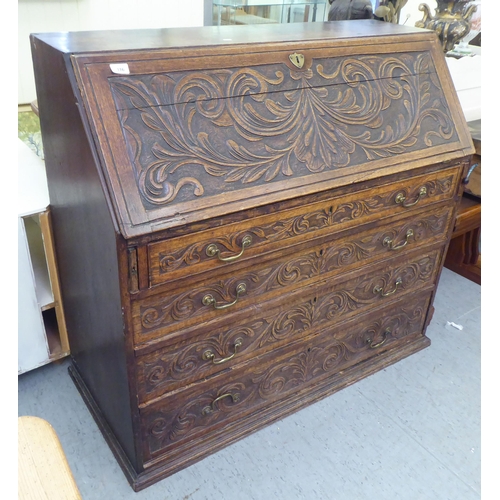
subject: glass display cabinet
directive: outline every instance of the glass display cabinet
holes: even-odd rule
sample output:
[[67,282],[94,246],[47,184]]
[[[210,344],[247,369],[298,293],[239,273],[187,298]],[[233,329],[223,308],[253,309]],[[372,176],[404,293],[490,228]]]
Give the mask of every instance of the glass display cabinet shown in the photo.
[[260,24],[325,21],[327,0],[213,0],[213,25],[237,25]]

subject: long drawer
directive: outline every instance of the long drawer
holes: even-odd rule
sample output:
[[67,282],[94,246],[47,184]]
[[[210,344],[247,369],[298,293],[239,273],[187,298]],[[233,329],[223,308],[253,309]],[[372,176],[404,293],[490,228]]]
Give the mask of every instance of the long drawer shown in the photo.
[[[261,306],[266,300],[283,296],[282,291],[286,288],[289,294],[307,285],[318,283],[327,277],[328,273],[317,263],[325,261],[325,253],[329,257],[326,261],[328,265],[339,261],[335,249],[331,252],[316,249],[311,253],[293,260],[278,261],[271,266],[264,266],[211,283],[197,284],[195,288],[170,294],[162,294],[133,302],[132,307],[134,330],[134,342],[138,344],[170,334],[195,325],[219,318],[229,319],[231,314],[250,307]],[[428,254],[420,254],[413,262],[405,260],[405,264],[401,268],[393,259],[381,269],[367,274],[358,269],[356,277],[352,277],[350,273],[342,273],[330,278],[326,288],[330,293],[336,289],[339,304],[358,300],[355,306],[350,304],[349,308],[356,309],[374,303],[392,288],[400,293],[411,287],[415,288],[424,284],[433,282],[433,277],[438,264],[438,250]],[[384,252],[388,252],[388,246],[377,237]],[[379,285],[382,289],[378,295],[372,291]],[[334,275],[338,268],[329,274]],[[341,280],[346,280],[340,285]]]
[[414,260],[389,270],[379,268],[336,285],[326,282],[305,289],[285,301],[277,300],[268,306],[233,316],[229,321],[215,322],[187,332],[185,340],[138,356],[136,363],[139,402],[144,403],[161,395],[222,371],[246,360],[309,335],[327,327],[331,327],[359,313],[414,293],[423,288],[432,288],[441,251],[437,250],[428,255],[418,256]]
[[411,214],[414,210],[454,197],[461,172],[461,165],[443,170],[341,196],[335,196],[329,200],[274,214],[259,217],[246,221],[150,244],[147,251],[150,286],[174,281],[180,278],[214,270],[220,273],[233,263],[262,258],[266,254],[306,241],[363,224],[392,216],[396,213]]
[[186,331],[183,340],[141,355],[139,350],[137,361],[138,391],[140,403],[167,392],[173,390],[205,377],[211,376],[249,358],[312,333],[330,323],[338,322],[337,314],[332,316],[332,311],[337,307],[335,300],[338,295],[336,290],[328,290],[324,284],[318,289],[307,287],[305,292],[284,304],[280,301],[273,302],[271,306],[259,308],[260,314],[243,312],[231,318],[230,324],[216,322]]
[[211,433],[234,421],[241,428],[261,406],[271,409],[289,395],[306,388],[340,371],[378,355],[388,349],[398,349],[402,345],[421,337],[427,314],[430,297],[429,293],[421,293],[406,300],[330,328],[296,343],[254,359],[214,379],[210,379],[191,386],[183,391],[169,395],[141,410],[141,424],[144,447],[143,451],[146,461],[170,450],[174,453],[185,444],[191,445],[202,442],[204,434]]

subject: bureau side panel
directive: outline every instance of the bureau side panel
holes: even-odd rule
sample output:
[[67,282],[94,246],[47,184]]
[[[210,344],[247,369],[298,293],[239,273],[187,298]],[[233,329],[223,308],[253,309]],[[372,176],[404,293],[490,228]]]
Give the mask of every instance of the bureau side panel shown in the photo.
[[72,359],[83,381],[132,464],[136,465],[127,372],[125,340],[120,291],[116,226],[106,198],[80,115],[77,100],[73,93],[64,55],[36,38],[31,38],[38,101],[56,249]]

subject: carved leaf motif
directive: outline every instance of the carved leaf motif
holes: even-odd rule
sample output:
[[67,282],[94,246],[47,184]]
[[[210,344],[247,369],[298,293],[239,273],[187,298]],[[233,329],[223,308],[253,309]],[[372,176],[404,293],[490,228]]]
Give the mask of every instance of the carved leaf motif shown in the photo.
[[[146,392],[151,392],[158,385],[162,386],[169,382],[181,381],[193,375],[202,368],[211,367],[202,358],[202,353],[209,349],[220,357],[225,357],[232,352],[234,340],[239,337],[245,339],[240,350],[241,354],[247,349],[251,349],[254,343],[258,342],[258,347],[263,347],[267,344],[294,338],[313,328],[317,328],[331,319],[332,294],[321,297],[319,301],[315,298],[272,317],[220,332],[218,335],[192,342],[184,347],[178,347],[163,354],[152,362],[145,361],[139,365],[144,372],[147,385]],[[392,316],[374,325],[374,332],[369,335],[372,339],[376,339],[388,326],[399,339],[404,333],[396,321],[401,315],[409,325],[419,321],[423,312],[422,308],[418,308],[413,311],[403,309],[404,313],[398,316]],[[341,353],[336,347],[326,362],[328,366],[336,363]],[[359,334],[359,338],[355,344],[364,350],[367,336],[366,332]]]
[[137,182],[146,207],[153,207],[170,203],[179,198],[187,200],[249,185],[272,182],[292,176],[302,176],[353,165],[447,142],[456,133],[428,52],[395,55],[346,57],[317,60],[306,72],[296,72],[283,65],[236,69],[197,71],[168,75],[140,75],[113,78],[110,83],[124,134],[135,170]]
[[215,353],[221,358],[233,353],[235,339],[243,338],[243,346],[241,350],[251,345],[252,339],[263,325],[264,321],[255,321],[248,326],[240,326],[207,338],[191,341],[186,345],[178,345],[170,348],[158,357],[157,353],[139,362],[140,369],[143,371],[146,382],[146,392],[150,392],[160,385],[173,381],[182,381],[189,377],[202,367],[206,368],[211,366],[202,356],[205,351],[210,350]]
[[[390,329],[390,337],[385,346],[390,345],[392,341],[420,331],[427,309],[427,297],[422,297],[412,305],[394,310],[385,317],[358,327],[351,326],[346,333],[338,331],[334,336],[321,335],[305,344],[298,350],[263,368],[255,367],[251,370],[240,371],[237,382],[226,383],[217,390],[209,390],[195,397],[189,396],[184,404],[177,400],[175,405],[165,405],[164,409],[152,413],[146,416],[146,428],[149,450],[152,454],[186,440],[193,439],[212,425],[238,412],[240,402],[244,402],[243,409],[254,411],[262,403],[290,393],[299,388],[304,388],[312,381],[319,380],[364,358],[371,352],[369,345],[383,340],[387,330]],[[219,395],[237,392],[241,398],[236,402],[229,397],[220,400],[216,411],[203,414],[202,409],[212,403]]]
[[[315,253],[284,264],[280,266],[267,268],[206,286],[194,292],[189,292],[176,296],[170,296],[148,306],[141,306],[140,312],[142,329],[144,333],[166,325],[171,325],[188,319],[203,312],[203,306],[201,299],[205,294],[209,293],[221,300],[227,302],[234,300],[234,291],[236,283],[243,282],[247,283],[247,294],[260,294],[317,276],[323,271],[319,264],[323,259],[320,254]],[[415,285],[418,281],[424,282],[430,279],[435,268],[436,253],[377,277],[371,275],[358,277],[343,284],[341,289],[328,296],[328,310],[327,317],[331,319],[339,314],[354,311],[379,299],[379,295],[373,293],[374,286],[381,286],[384,290],[393,287],[395,281],[400,277],[403,281],[400,289],[405,290]]]

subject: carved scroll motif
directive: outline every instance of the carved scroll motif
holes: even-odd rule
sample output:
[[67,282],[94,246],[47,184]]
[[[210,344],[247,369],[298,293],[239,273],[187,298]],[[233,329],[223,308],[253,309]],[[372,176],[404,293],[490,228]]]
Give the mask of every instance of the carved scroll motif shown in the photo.
[[[235,327],[223,328],[207,338],[195,339],[183,344],[165,349],[165,351],[144,357],[139,362],[139,369],[144,375],[146,393],[154,392],[158,388],[176,384],[193,376],[198,372],[211,368],[202,358],[202,353],[208,349],[216,353],[219,358],[224,358],[232,352],[236,338],[243,339],[239,354],[263,348],[270,344],[293,339],[307,331],[324,327],[330,319],[329,306],[332,300],[331,294],[327,293],[314,298],[308,297],[301,302],[283,311],[268,313],[258,320],[253,319]],[[448,221],[449,214],[446,210],[442,215],[432,215],[417,221],[399,226],[395,229],[379,231],[368,237],[362,237],[341,245],[333,245],[317,256],[319,261],[318,267],[320,274],[363,260],[368,255],[385,248],[382,241],[388,236],[398,241],[411,226],[416,241],[438,234],[442,234]]]
[[175,201],[186,201],[248,186],[282,180],[292,176],[299,177],[354,165],[446,143],[456,135],[445,99],[428,52],[380,56],[372,55],[314,60],[310,69],[303,71],[290,70],[285,64],[226,70],[213,70],[119,77],[109,81],[144,205],[149,210]]
[[[177,296],[168,297],[158,302],[140,306],[141,325],[143,334],[161,327],[173,327],[174,324],[203,313],[201,298],[208,292],[225,300],[231,299],[230,290],[234,290],[236,282],[246,282],[248,294],[261,295],[272,290],[319,276],[321,270],[327,266],[334,266],[337,257],[335,249],[330,252],[317,251],[276,267],[265,268],[257,272],[243,274],[238,277]],[[372,292],[375,286],[390,287],[397,278],[402,278],[401,290],[418,287],[422,283],[429,281],[435,268],[437,254],[433,253],[414,262],[377,276],[370,275],[354,278],[327,295],[329,301],[327,318],[331,319],[345,313],[353,312],[376,302],[380,297]]]
[[[252,234],[253,247],[262,242],[271,242],[283,240],[307,233],[311,233],[329,227],[333,227],[337,224],[352,220],[356,220],[364,216],[380,212],[393,204],[395,195],[402,190],[398,189],[384,195],[347,203],[341,202],[334,205],[328,209],[314,211],[295,217],[279,220],[267,225],[250,229],[234,234],[209,240],[229,252],[236,253],[241,246],[241,241],[245,234]],[[194,265],[208,258],[206,254],[206,241],[200,241],[174,252],[162,252],[158,253],[159,273],[164,274],[189,266]],[[453,186],[454,175],[442,179],[432,180],[425,183],[428,196],[436,196],[442,194],[449,193]]]
[[[368,339],[378,341],[389,328],[390,332],[389,342],[419,332],[427,310],[425,306],[427,299],[421,299],[416,304],[401,308],[396,312],[380,320],[376,320],[361,328],[353,328],[343,338],[322,337],[305,344],[300,351],[256,371],[250,370],[236,382],[231,382],[192,398],[188,398],[189,402],[166,406],[166,409],[153,412],[145,417],[145,429],[149,452],[154,455],[158,451],[185,440],[194,438],[208,427],[223,420],[241,410],[251,409],[268,400],[291,392],[308,383],[344,368],[354,363],[369,351]],[[217,411],[205,415],[201,410],[220,395],[228,393],[240,395],[238,401],[221,400]]]

